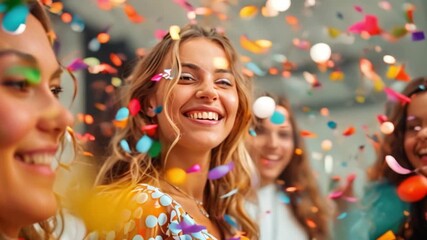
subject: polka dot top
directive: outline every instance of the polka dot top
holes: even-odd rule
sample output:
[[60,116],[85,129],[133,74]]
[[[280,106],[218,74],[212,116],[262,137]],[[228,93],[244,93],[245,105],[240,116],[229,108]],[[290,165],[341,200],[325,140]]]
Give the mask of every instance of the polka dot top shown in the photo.
[[146,184],[138,184],[130,193],[129,198],[130,200],[120,215],[121,219],[117,225],[118,230],[102,231],[92,231],[87,235],[86,240],[94,240],[101,239],[112,240],[116,239],[141,240],[154,240],[171,239],[188,240],[192,239],[209,240],[217,240],[214,236],[208,233],[205,227],[198,225],[190,215],[186,213],[180,204],[167,194],[163,193],[156,187]]

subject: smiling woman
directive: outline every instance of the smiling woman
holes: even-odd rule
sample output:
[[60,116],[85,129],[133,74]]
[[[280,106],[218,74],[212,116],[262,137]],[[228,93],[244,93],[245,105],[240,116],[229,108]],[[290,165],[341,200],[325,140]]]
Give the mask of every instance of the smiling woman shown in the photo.
[[[242,140],[248,130],[250,118],[250,98],[251,82],[243,76],[237,54],[227,38],[214,30],[207,30],[195,25],[188,25],[178,33],[168,34],[136,66],[123,93],[124,104],[129,107],[117,114],[116,123],[127,121],[126,127],[117,130],[117,134],[112,142],[112,153],[103,166],[98,178],[99,192],[88,207],[88,228],[96,231],[89,236],[113,237],[117,239],[148,239],[153,238],[168,239],[180,237],[203,239],[222,239],[236,237],[256,238],[257,234],[255,225],[244,212],[242,203],[250,188],[250,174],[252,166]],[[101,216],[90,218],[99,213],[104,215],[111,222],[101,221]],[[113,201],[115,206],[106,208]],[[121,115],[129,111],[131,116]]]
[[[55,155],[58,149],[67,126],[72,124],[73,119],[71,113],[61,105],[58,99],[58,94],[62,91],[60,79],[61,70],[52,48],[50,24],[42,6],[36,1],[30,1],[29,5],[16,1],[6,1],[0,4],[4,10],[0,15],[0,22],[3,28],[0,32],[0,120],[0,238],[13,239],[20,237],[27,239],[46,239],[52,236],[53,226],[46,221],[57,212],[57,201],[53,189],[55,177],[55,170],[51,168],[52,161],[56,161]],[[21,12],[26,16],[16,29],[10,22],[11,18],[15,20],[21,17]],[[38,232],[33,224],[38,222]]]

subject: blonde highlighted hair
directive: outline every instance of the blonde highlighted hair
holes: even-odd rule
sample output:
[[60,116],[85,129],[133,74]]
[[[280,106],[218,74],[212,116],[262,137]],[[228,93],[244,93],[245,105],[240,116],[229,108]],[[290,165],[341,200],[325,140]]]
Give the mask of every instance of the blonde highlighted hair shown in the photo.
[[[233,172],[216,181],[209,180],[204,192],[205,206],[214,221],[224,233],[234,234],[235,229],[224,221],[224,214],[230,215],[238,220],[241,227],[240,231],[245,232],[249,238],[256,238],[258,234],[257,228],[245,212],[243,201],[251,187],[250,175],[253,168],[252,163],[244,145],[243,140],[249,128],[251,117],[250,110],[252,87],[252,82],[242,74],[242,68],[239,62],[238,55],[228,39],[214,29],[205,29],[196,25],[188,25],[181,29],[179,40],[175,40],[168,34],[145,56],[137,63],[126,85],[122,91],[122,102],[126,107],[131,99],[138,99],[141,105],[141,112],[137,115],[129,118],[127,126],[117,131],[111,143],[112,152],[103,165],[96,181],[97,184],[102,184],[102,190],[113,190],[124,184],[135,184],[143,182],[158,185],[165,171],[164,167],[167,160],[168,154],[180,139],[181,133],[169,114],[169,106],[172,96],[172,92],[178,81],[181,71],[179,52],[180,45],[184,42],[197,38],[207,39],[219,45],[224,51],[230,63],[230,69],[236,80],[237,91],[239,98],[239,105],[235,124],[230,133],[220,145],[212,149],[211,156],[210,169],[234,161]],[[163,99],[163,112],[174,130],[176,138],[170,146],[162,146],[160,157],[150,157],[149,155],[136,152],[128,153],[124,151],[120,145],[120,141],[124,139],[128,142],[130,146],[134,146],[143,134],[140,130],[142,126],[152,123],[153,119],[145,114],[150,107],[149,100],[157,90],[156,82],[150,80],[153,76],[163,71],[162,66],[166,60],[172,61],[171,75],[173,79],[165,82],[165,99]],[[238,193],[222,200],[220,196],[237,188]]]

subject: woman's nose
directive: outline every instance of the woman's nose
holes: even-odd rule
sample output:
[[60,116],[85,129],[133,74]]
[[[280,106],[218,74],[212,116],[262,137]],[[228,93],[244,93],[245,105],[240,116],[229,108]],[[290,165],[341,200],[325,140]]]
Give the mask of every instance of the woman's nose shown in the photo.
[[210,101],[214,101],[218,99],[218,95],[217,91],[214,86],[214,83],[207,82],[208,81],[211,81],[209,80],[204,80],[207,81],[204,83],[203,83],[197,91],[196,93],[196,97],[202,99],[204,99]]
[[59,136],[65,131],[66,127],[73,124],[74,120],[72,113],[61,104],[58,99],[54,97],[51,92],[50,95],[45,97],[45,101],[42,102],[40,111],[40,115],[38,123],[38,128],[43,131]]

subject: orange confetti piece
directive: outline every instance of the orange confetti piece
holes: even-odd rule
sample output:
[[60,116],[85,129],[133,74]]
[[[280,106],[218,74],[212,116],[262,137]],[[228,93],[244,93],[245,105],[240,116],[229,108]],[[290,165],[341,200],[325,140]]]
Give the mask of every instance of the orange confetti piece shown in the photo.
[[63,8],[63,3],[61,2],[55,2],[51,4],[50,7],[49,11],[53,13],[58,14],[62,12]]
[[110,53],[110,59],[111,61],[116,67],[120,67],[122,64],[122,59],[119,57],[120,56],[114,53]]
[[83,154],[83,156],[93,157],[95,155],[93,153],[86,151],[84,151]]
[[126,127],[128,120],[129,119],[127,119],[120,121],[114,120],[113,122],[114,126],[118,128],[122,128]]
[[297,187],[288,187],[284,190],[287,192],[296,192],[298,190]]
[[351,126],[352,127],[350,127],[345,130],[344,130],[342,134],[345,136],[350,136],[354,134],[356,130],[355,128]]
[[72,20],[72,15],[69,13],[63,13],[61,16],[61,20],[65,23],[70,23]]
[[306,223],[309,228],[316,228],[317,226],[317,225],[314,221],[310,219],[306,219]]
[[334,71],[330,73],[329,78],[330,80],[335,81],[340,81],[344,79],[344,73],[341,71]]
[[252,5],[249,5],[244,7],[240,10],[239,14],[242,19],[247,19],[252,18],[256,16],[258,12],[258,8],[256,6]]
[[298,155],[302,155],[303,154],[303,150],[300,148],[296,148],[295,150],[295,154]]
[[242,35],[240,38],[240,43],[241,45],[244,49],[256,54],[259,54],[267,52],[268,48],[261,46],[254,41],[251,41],[246,35]]
[[110,39],[110,35],[109,34],[105,32],[102,32],[97,35],[97,40],[98,38],[99,43],[103,44],[107,43]]
[[96,109],[100,110],[101,111],[105,111],[107,108],[105,104],[99,103],[95,103],[94,105]]
[[290,25],[294,27],[299,25],[299,21],[297,17],[290,15],[289,15],[285,17],[285,21]]
[[144,18],[140,15],[137,12],[133,6],[129,4],[125,4],[124,9],[124,11],[128,18],[132,23],[140,23],[144,21]]
[[304,137],[313,138],[317,137],[317,134],[314,133],[310,131],[306,130],[301,130],[300,133],[301,136]]

